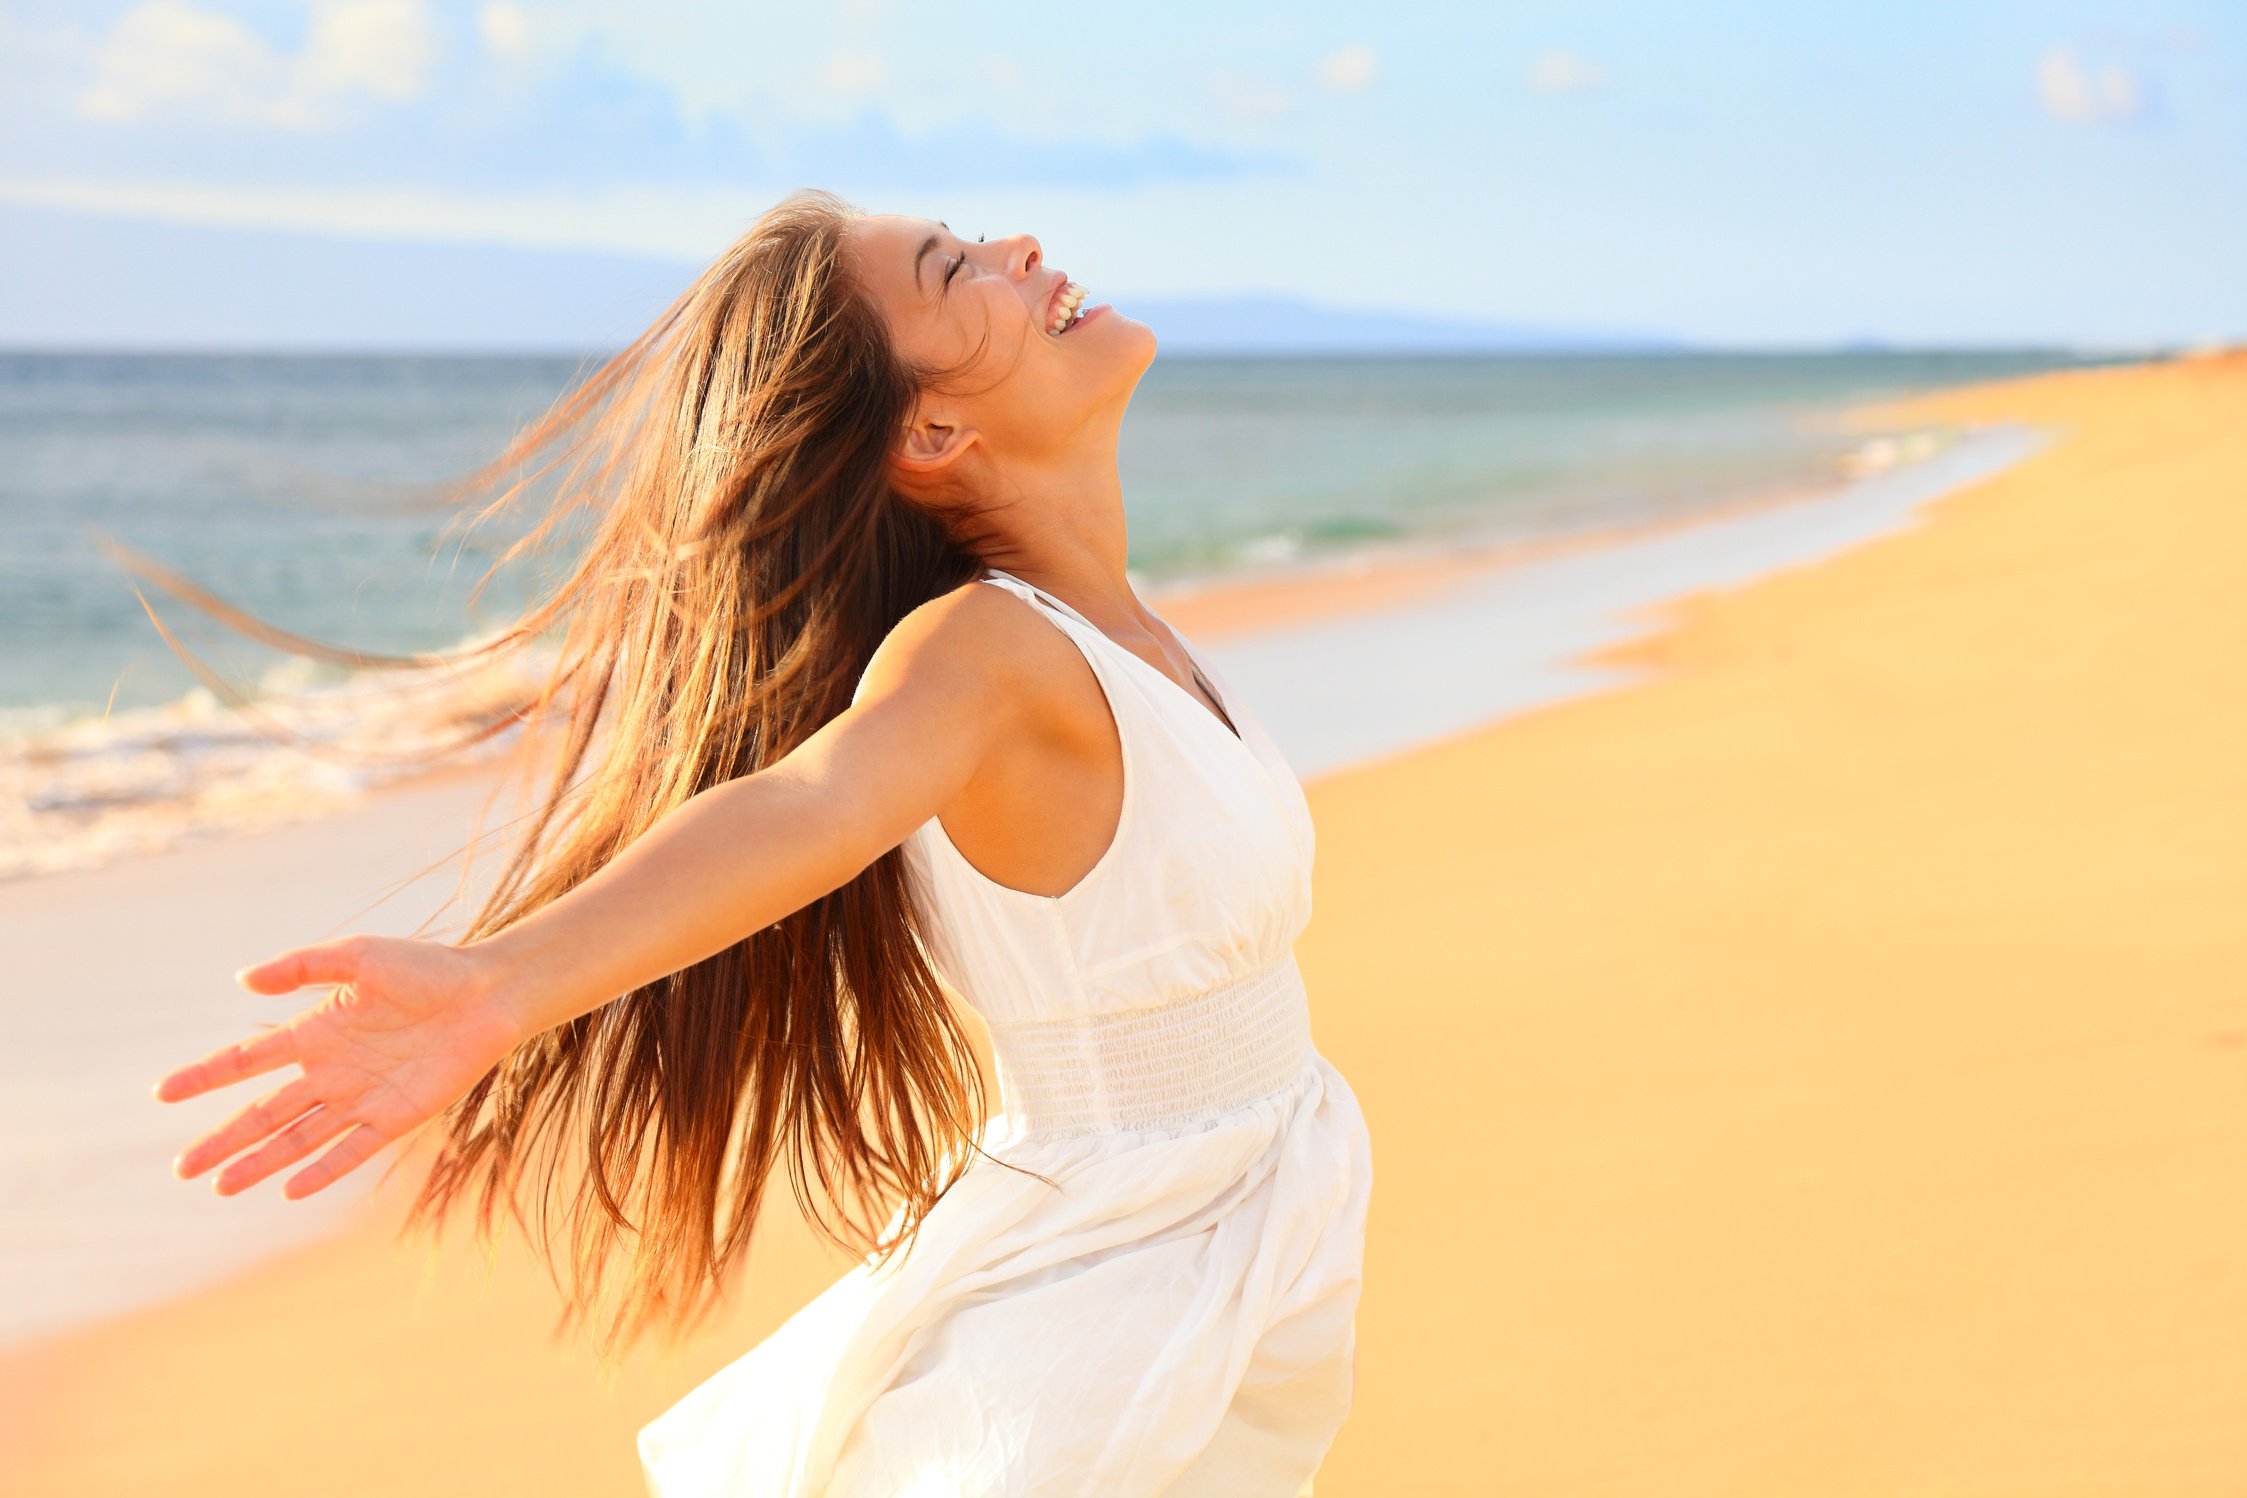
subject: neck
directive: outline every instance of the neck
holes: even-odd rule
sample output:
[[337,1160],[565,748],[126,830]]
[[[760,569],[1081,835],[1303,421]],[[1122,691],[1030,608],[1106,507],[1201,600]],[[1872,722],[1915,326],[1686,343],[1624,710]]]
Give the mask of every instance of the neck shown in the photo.
[[977,542],[976,552],[987,565],[1006,571],[1057,596],[1102,628],[1145,627],[1149,616],[1131,588],[1126,569],[1128,545],[1118,458],[1121,412],[1085,429],[1079,439],[1040,461],[1011,465],[1001,487],[1009,500],[989,517],[990,532]]

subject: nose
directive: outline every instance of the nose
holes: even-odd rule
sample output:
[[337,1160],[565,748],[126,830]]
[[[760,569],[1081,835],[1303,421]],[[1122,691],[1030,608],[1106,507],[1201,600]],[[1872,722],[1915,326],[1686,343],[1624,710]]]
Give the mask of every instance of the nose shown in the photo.
[[1006,246],[1007,260],[1010,275],[1017,279],[1026,277],[1035,271],[1042,262],[1042,247],[1034,236],[1024,233],[1007,237],[1002,243]]

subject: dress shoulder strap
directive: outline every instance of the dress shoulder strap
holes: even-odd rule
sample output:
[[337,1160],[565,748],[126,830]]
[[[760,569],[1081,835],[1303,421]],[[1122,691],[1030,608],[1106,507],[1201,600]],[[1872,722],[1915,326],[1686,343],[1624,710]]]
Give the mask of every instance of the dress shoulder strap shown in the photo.
[[[978,579],[1022,596],[1074,644],[1090,668],[1108,706],[1118,740],[1122,772],[1122,788],[1116,824],[1106,848],[1091,869],[1062,898],[1077,896],[1102,882],[1110,869],[1131,858],[1141,819],[1153,808],[1142,807],[1149,796],[1159,794],[1160,777],[1150,782],[1151,767],[1140,721],[1142,705],[1127,676],[1099,647],[1084,637],[1089,634],[1105,642],[1106,636],[1074,609],[1035,585],[992,568],[993,575]],[[979,882],[990,882],[978,872],[975,876]],[[957,858],[961,866],[971,868],[962,857]]]
[[[1038,607],[1096,636],[1103,642],[1112,644],[1098,627],[1073,607],[1057,596],[1038,586],[1014,575],[995,568],[986,568],[986,575],[978,580],[1002,587]],[[1075,631],[1064,628],[1065,633],[1077,638]],[[1080,647],[1085,643],[1080,639]]]
[[[1219,709],[1215,715],[1193,697],[1191,692],[1151,664],[1109,638],[1104,631],[1059,597],[1000,569],[987,567],[985,581],[999,583],[1029,599],[1040,600],[1093,636],[1103,650],[1130,663],[1125,673],[1142,683],[1142,692],[1133,694],[1147,701],[1151,710],[1163,714],[1181,710],[1208,721],[1239,744],[1247,744],[1233,709],[1233,693],[1185,636],[1171,629],[1185,651],[1190,668]],[[1149,677],[1161,686],[1145,685]]]
[[1085,616],[1057,596],[1038,586],[1001,569],[987,567],[981,581],[999,585],[1034,603],[1041,603],[1088,628],[1097,629]]
[[1130,754],[1131,730],[1126,726],[1139,698],[1126,687],[1128,675],[1119,676],[1109,650],[1118,648],[1097,626],[1063,600],[1032,583],[996,568],[990,568],[980,581],[999,586],[1019,596],[1046,616],[1062,634],[1072,640],[1086,659],[1109,702],[1111,712],[1125,741],[1125,753]]
[[[1048,591],[1001,569],[987,567],[983,581],[1004,587],[1038,607],[1042,605],[1063,633],[1075,641],[1099,678],[1120,727],[1128,705],[1136,706],[1146,701],[1130,669],[1117,660],[1124,656],[1140,667],[1146,666],[1074,607]],[[1120,683],[1132,684],[1119,692]]]

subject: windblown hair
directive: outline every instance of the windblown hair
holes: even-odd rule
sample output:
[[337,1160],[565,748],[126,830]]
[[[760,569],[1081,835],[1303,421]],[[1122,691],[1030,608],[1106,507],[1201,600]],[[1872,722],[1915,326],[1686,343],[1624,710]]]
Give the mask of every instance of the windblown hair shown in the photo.
[[[933,372],[908,367],[842,256],[842,229],[859,211],[829,193],[803,190],[773,206],[631,345],[599,367],[466,482],[466,493],[506,488],[475,518],[481,524],[549,474],[564,474],[553,509],[477,582],[542,542],[573,509],[592,515],[582,549],[560,583],[496,637],[445,655],[375,656],[256,625],[259,636],[353,665],[473,666],[561,630],[556,666],[520,720],[556,731],[550,783],[461,942],[502,931],[577,886],[695,794],[775,763],[845,708],[874,649],[905,613],[978,574],[959,511],[924,508],[892,490],[884,458]],[[593,1321],[605,1360],[657,1325],[677,1336],[705,1317],[748,1247],[772,1175],[784,1166],[803,1214],[831,1243],[884,1258],[909,1247],[925,1215],[970,1163],[986,1100],[974,1052],[928,966],[900,852],[893,849],[838,889],[709,958],[627,994],[520,1045],[430,1126],[443,1140],[405,1223],[436,1228],[468,1196],[487,1247],[501,1207],[523,1224],[528,1194],[537,1244],[564,1291],[562,1326]],[[632,1268],[621,1291],[610,1274],[620,1255]]]

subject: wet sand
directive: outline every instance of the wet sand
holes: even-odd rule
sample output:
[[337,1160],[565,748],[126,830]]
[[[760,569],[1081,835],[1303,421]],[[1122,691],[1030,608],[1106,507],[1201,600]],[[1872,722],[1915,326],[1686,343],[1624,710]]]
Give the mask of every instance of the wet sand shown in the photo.
[[[1355,1412],[1318,1483],[1321,1495],[1424,1493],[2236,1493],[2247,1466],[2247,1026],[2247,699],[2228,687],[2247,655],[2247,358],[2046,376],[1913,402],[1911,421],[2029,422],[2061,433],[2041,455],[1932,507],[1927,523],[1824,562],[1676,606],[1663,633],[1611,654],[1653,678],[1315,781],[1319,912],[1300,950],[1321,1047],[1353,1081],[1373,1126],[1378,1162]],[[733,1308],[675,1357],[642,1357],[603,1389],[582,1349],[548,1342],[555,1301],[543,1273],[510,1248],[488,1280],[462,1234],[436,1263],[390,1239],[400,1181],[334,1232],[208,1290],[0,1353],[0,1487],[14,1494],[638,1494],[635,1427],[762,1335],[844,1266],[790,1223],[771,1223]],[[1300,590],[1279,601],[1164,605],[1197,639],[1322,604]],[[1401,596],[1394,577],[1328,593],[1323,608],[1375,607]],[[91,916],[55,894],[50,919]]]

